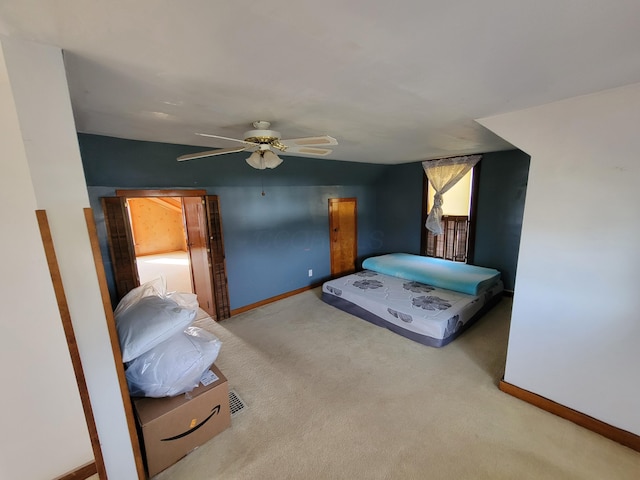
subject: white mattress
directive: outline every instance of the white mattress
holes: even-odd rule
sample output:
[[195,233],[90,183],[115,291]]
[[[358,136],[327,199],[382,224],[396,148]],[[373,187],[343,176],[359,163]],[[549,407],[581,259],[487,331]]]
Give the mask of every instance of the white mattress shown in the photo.
[[326,282],[323,286],[323,300],[326,302],[378,325],[386,327],[409,338],[431,346],[444,346],[463,331],[466,326],[486,310],[485,305],[493,304],[492,300],[503,291],[503,285],[499,280],[475,296],[435,287],[367,270]]

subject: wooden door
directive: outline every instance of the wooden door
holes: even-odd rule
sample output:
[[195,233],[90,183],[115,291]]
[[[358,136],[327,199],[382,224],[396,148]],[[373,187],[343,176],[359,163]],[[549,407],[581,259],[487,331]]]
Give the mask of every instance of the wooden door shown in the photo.
[[116,303],[132,289],[140,285],[137,267],[129,217],[126,208],[126,197],[104,197],[102,201],[107,236],[117,296]]
[[217,317],[218,321],[230,317],[230,306],[228,292],[228,285],[226,271],[226,265],[222,224],[219,202],[219,199],[217,195],[205,196],[209,238],[210,260],[212,265],[213,285]]
[[212,266],[210,262],[209,237],[205,213],[205,205],[202,197],[183,197],[183,207],[191,267],[193,292],[197,295],[200,307],[208,313],[213,319],[217,319],[216,306],[213,295],[213,285]]
[[355,272],[356,267],[355,263],[357,256],[357,198],[334,198],[329,200],[330,240],[331,270],[331,274],[333,277]]

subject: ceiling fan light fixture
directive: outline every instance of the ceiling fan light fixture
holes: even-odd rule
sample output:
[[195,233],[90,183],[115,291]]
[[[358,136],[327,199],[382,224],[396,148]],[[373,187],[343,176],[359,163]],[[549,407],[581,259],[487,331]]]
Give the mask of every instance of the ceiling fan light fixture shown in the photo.
[[268,168],[273,169],[280,165],[284,161],[271,150],[267,150],[263,152],[264,165]]
[[262,156],[262,152],[258,150],[258,151],[253,152],[246,160],[247,163],[252,167],[256,169],[265,169],[265,167],[264,160]]

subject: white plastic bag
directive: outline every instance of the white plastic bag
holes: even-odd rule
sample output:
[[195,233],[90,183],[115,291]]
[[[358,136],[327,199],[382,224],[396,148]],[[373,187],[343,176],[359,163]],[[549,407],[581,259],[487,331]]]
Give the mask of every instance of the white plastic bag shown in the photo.
[[196,294],[183,292],[170,292],[166,294],[166,297],[174,301],[180,306],[188,309],[197,311],[199,309],[199,305]]
[[115,317],[117,331],[121,347],[123,363],[133,360],[174,335],[181,332],[193,322],[197,314],[197,310],[191,310],[181,307],[171,299],[150,295],[142,298]]
[[213,334],[201,328],[190,326],[183,332],[178,333],[128,364],[126,370],[126,376],[129,387],[130,394],[134,396],[160,397],[173,396],[190,391],[197,386],[203,373],[216,361],[221,345],[220,340]]
[[156,296],[165,297],[167,293],[166,290],[166,280],[164,276],[160,276],[143,284],[129,291],[119,302],[114,312],[114,317],[122,314],[129,308],[137,303],[138,301],[147,296]]

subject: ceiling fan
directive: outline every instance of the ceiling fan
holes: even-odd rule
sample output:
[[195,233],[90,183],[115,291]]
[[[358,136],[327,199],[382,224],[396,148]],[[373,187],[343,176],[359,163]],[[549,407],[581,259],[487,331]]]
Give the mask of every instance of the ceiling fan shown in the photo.
[[333,150],[321,147],[339,144],[335,138],[328,136],[307,137],[294,139],[282,140],[280,132],[270,129],[270,122],[262,121],[257,121],[253,123],[254,130],[250,130],[244,133],[244,140],[203,133],[197,135],[243,143],[240,147],[211,150],[193,154],[183,155],[177,158],[178,162],[238,152],[249,151],[254,152],[245,160],[251,167],[262,170],[268,168],[273,169],[283,162],[273,150],[277,150],[284,154],[294,155],[299,154],[318,156],[325,156],[330,154]]

